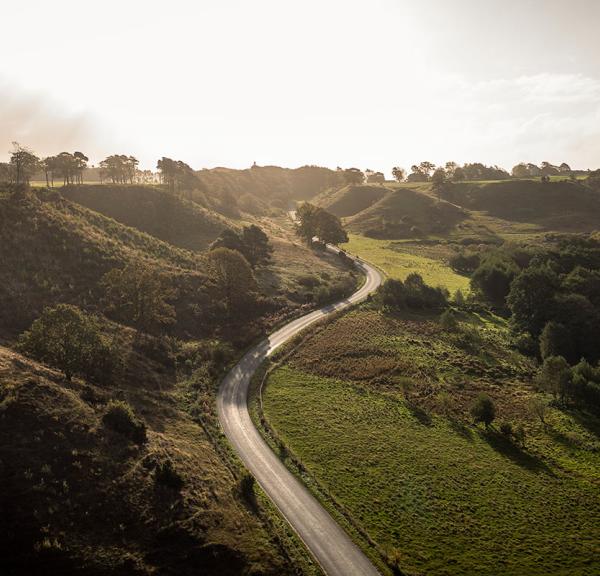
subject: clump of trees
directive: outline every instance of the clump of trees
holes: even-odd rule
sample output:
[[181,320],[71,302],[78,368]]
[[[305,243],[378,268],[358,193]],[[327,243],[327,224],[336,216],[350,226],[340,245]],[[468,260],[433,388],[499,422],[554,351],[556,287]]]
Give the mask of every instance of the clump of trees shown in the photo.
[[87,166],[89,158],[81,152],[77,151],[73,153],[63,152],[55,156],[49,156],[43,159],[41,163],[41,168],[43,169],[47,186],[54,186],[54,182],[55,178],[62,178],[63,185],[75,184],[79,184],[83,182],[83,172]]
[[133,183],[135,179],[139,162],[134,156],[120,155],[111,155],[100,162],[100,176],[102,181],[108,179],[113,183],[118,183],[122,184],[129,183]]
[[298,222],[296,226],[296,233],[309,244],[312,242],[315,237],[322,243],[335,245],[347,242],[348,238],[347,234],[343,228],[339,218],[323,209],[307,202],[305,202],[298,208],[297,213]]
[[35,155],[31,149],[16,142],[13,142],[13,148],[10,154],[9,163],[0,163],[0,181],[17,187],[29,185],[31,178],[40,168],[40,159]]
[[109,378],[115,367],[115,359],[113,351],[102,336],[98,321],[95,317],[88,315],[76,307],[68,304],[61,304],[44,310],[42,314],[20,338],[19,347],[23,352],[63,372],[67,380],[71,380],[73,376],[78,375],[94,381],[102,382]]
[[251,225],[245,227],[239,232],[230,228],[225,229],[215,241],[211,245],[210,249],[225,248],[232,250],[236,250],[243,255],[253,269],[257,266],[267,264],[270,260],[272,256],[273,250],[268,237],[261,228],[255,225]]
[[178,192],[184,189],[195,189],[200,187],[200,183],[194,170],[189,165],[182,161],[174,160],[167,157],[163,157],[157,161],[157,168],[162,183],[167,185],[172,192]]
[[[471,181],[484,180],[496,180],[509,178],[511,176],[505,170],[498,166],[487,166],[481,163],[466,163],[462,166],[452,161],[446,162],[444,166],[438,166],[428,161],[424,161],[411,167],[411,171],[405,179],[409,182],[425,182],[433,180],[434,174],[438,180],[453,181],[460,181],[467,180]],[[395,167],[392,172],[395,178],[400,181],[404,178],[404,174],[399,172],[397,177],[394,173]]]
[[144,331],[151,332],[175,323],[176,319],[175,307],[170,302],[177,297],[177,291],[171,284],[167,276],[141,262],[127,264],[123,269],[115,268],[105,274],[101,281],[105,291],[104,300],[105,311],[119,320]]
[[412,273],[407,276],[404,282],[397,279],[388,279],[378,288],[377,300],[382,308],[389,311],[395,311],[402,310],[407,308],[421,310],[439,310],[447,307],[448,303],[448,291],[441,287],[432,287],[426,284],[421,276],[416,273]]
[[545,161],[543,161],[540,166],[532,163],[526,163],[522,162],[514,166],[511,171],[513,177],[518,178],[543,177],[547,177],[555,175],[568,175],[572,173],[570,166],[564,162],[557,166]]

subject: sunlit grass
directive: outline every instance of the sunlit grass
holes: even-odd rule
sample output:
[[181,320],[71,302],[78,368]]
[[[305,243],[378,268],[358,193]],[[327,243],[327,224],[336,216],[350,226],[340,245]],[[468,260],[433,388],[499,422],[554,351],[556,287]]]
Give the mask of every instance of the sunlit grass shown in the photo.
[[496,435],[491,439],[470,426],[454,425],[446,418],[435,416],[424,422],[399,397],[378,392],[373,389],[284,367],[273,372],[264,399],[265,412],[273,428],[308,470],[320,482],[384,550],[396,549],[401,568],[409,574],[505,575],[590,574],[599,566],[593,562],[598,556],[600,500],[594,478],[598,465],[598,454],[580,448],[568,439],[587,435],[584,425],[556,410],[549,416],[550,428],[545,433],[539,423],[530,422],[526,452]]
[[387,240],[379,240],[357,235],[349,234],[350,241],[342,246],[346,250],[381,268],[389,277],[404,280],[411,272],[418,272],[428,284],[435,286],[442,286],[446,288],[452,293],[459,289],[466,293],[469,289],[469,279],[456,273],[443,261],[416,255],[407,251],[403,251],[400,243]]

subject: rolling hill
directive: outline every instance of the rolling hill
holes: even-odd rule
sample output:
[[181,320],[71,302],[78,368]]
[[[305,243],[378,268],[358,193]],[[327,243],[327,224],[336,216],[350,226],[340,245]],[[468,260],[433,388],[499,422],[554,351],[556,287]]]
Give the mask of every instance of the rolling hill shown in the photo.
[[65,197],[128,226],[134,227],[159,239],[179,247],[191,250],[204,250],[214,241],[225,228],[237,226],[229,219],[183,197],[169,192],[164,187],[152,186],[85,185],[64,187],[61,191]]

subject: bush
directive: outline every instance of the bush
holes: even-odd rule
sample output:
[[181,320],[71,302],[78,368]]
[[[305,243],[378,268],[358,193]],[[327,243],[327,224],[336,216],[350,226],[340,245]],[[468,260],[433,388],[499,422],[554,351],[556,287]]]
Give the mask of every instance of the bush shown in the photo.
[[513,427],[511,423],[511,422],[506,421],[502,421],[500,424],[499,429],[500,433],[504,436],[508,438],[511,438],[513,434]]
[[128,438],[137,444],[142,444],[146,442],[147,438],[145,424],[136,417],[130,405],[122,401],[111,401],[108,405],[102,419],[104,425],[108,428]]
[[421,276],[415,273],[410,273],[404,282],[396,279],[387,279],[378,290],[379,300],[383,308],[389,310],[398,310],[406,308],[439,310],[448,306],[448,291],[440,287],[434,288],[426,284]]
[[243,475],[240,481],[240,494],[242,498],[250,507],[255,508],[257,507],[256,495],[254,490],[255,484],[255,478],[251,474],[247,473]]
[[175,491],[179,492],[182,488],[184,484],[184,480],[174,467],[171,460],[168,459],[158,464],[155,470],[155,482],[160,485]]
[[439,321],[440,325],[444,330],[449,331],[454,331],[459,325],[455,314],[453,310],[449,309],[441,314]]
[[475,423],[484,422],[486,429],[494,421],[496,414],[496,408],[492,399],[486,393],[480,393],[471,409],[471,414]]

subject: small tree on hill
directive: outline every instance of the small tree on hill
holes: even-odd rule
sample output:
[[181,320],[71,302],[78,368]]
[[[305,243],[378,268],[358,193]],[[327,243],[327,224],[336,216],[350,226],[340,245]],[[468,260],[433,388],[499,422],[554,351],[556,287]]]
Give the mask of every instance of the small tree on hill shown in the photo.
[[404,169],[400,167],[393,167],[392,172],[393,177],[399,182],[403,181],[405,177],[406,173]]
[[561,356],[550,356],[545,359],[538,375],[538,381],[542,389],[552,393],[555,399],[559,398],[563,401],[569,396],[571,383],[571,372],[570,367],[566,360]]
[[471,414],[475,423],[483,422],[487,429],[494,420],[496,416],[496,408],[492,399],[486,393],[480,393],[471,409]]
[[338,217],[328,212],[321,208],[308,203],[304,203],[297,209],[297,216],[299,221],[296,228],[296,232],[300,236],[309,244],[316,235],[321,242],[335,244],[343,243],[348,241],[348,237]]
[[96,320],[75,307],[67,304],[61,304],[52,308],[46,308],[38,319],[34,321],[30,329],[21,336],[19,346],[25,353],[62,371],[67,379],[71,380],[72,376],[78,374],[90,379],[102,380],[109,375],[112,366],[110,349],[102,340]]
[[255,277],[249,264],[242,254],[237,251],[226,248],[218,248],[208,253],[209,273],[215,283],[217,291],[217,297],[223,301],[229,317],[243,312],[247,312],[248,306],[255,302],[258,289]]
[[273,250],[268,237],[261,228],[255,225],[251,225],[244,228],[242,232],[242,253],[253,268],[258,265],[266,263],[270,260]]
[[28,148],[19,144],[18,142],[13,142],[13,149],[10,156],[10,164],[13,169],[14,179],[14,183],[18,186],[23,184],[28,185],[32,176],[40,168],[40,159]]
[[150,331],[176,322],[175,308],[168,302],[176,297],[177,292],[170,284],[167,277],[146,265],[139,263],[129,264],[123,269],[114,269],[105,274],[101,282],[105,290],[105,304],[107,312],[112,313],[120,319],[144,331]]

